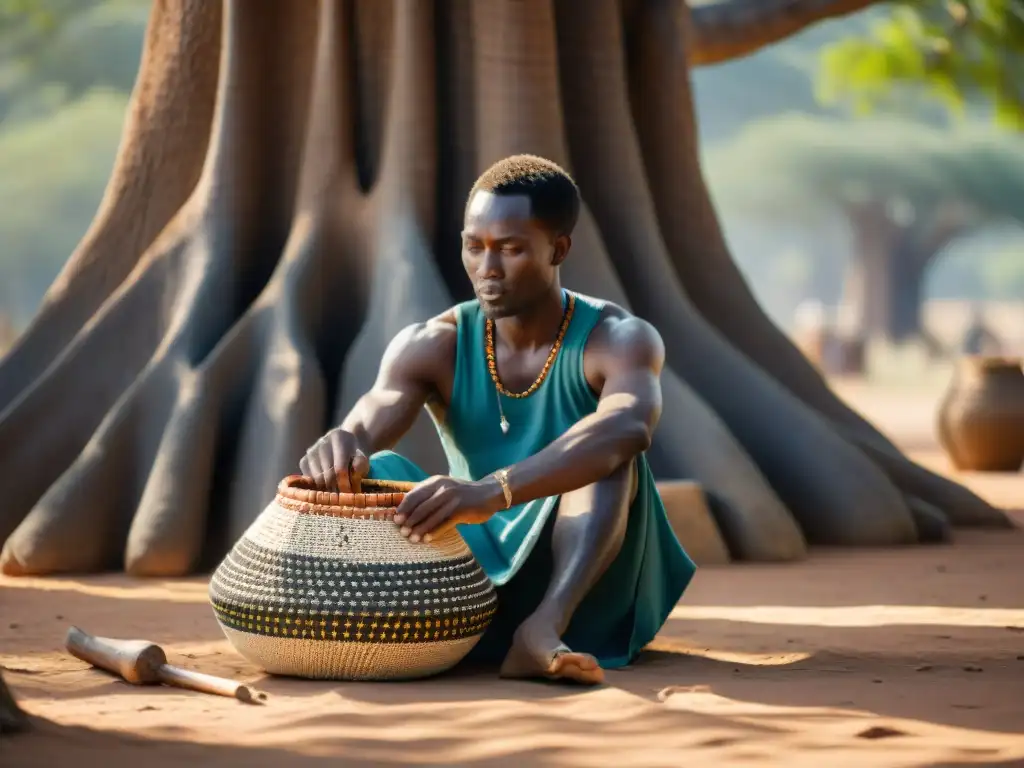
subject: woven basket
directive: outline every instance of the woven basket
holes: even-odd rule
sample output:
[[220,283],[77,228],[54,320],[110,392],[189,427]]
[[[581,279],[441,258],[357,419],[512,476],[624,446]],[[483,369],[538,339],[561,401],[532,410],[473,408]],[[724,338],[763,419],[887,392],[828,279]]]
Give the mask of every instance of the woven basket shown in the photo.
[[365,480],[359,493],[318,492],[310,479],[293,474],[280,483],[276,496],[235,545],[213,574],[209,591],[215,615],[230,642],[246,659],[272,674],[350,680],[393,680],[425,677],[450,669],[468,654],[488,626],[496,609],[495,589],[456,530],[427,543],[409,543],[392,520],[397,506],[413,484]]

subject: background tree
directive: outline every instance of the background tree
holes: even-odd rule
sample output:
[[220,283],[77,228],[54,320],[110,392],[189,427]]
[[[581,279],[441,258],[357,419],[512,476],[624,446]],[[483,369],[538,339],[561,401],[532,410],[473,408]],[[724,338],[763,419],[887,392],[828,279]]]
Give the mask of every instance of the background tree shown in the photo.
[[922,323],[923,293],[926,271],[954,240],[979,230],[1013,224],[1024,227],[1024,144],[1015,136],[1000,135],[985,129],[964,130],[952,135],[908,120],[880,119],[851,123],[797,116],[786,116],[753,124],[734,141],[708,154],[711,184],[719,202],[772,220],[812,226],[838,212],[849,227],[853,245],[845,280],[843,301],[851,308],[861,336],[899,342],[926,337]]
[[38,297],[36,286],[51,282],[95,214],[96,181],[108,175],[118,148],[118,138],[127,97],[108,91],[91,91],[87,95],[42,117],[21,122],[0,133],[0,228],[4,245],[0,252],[0,303],[18,320],[28,319],[35,310]]
[[[20,331],[35,311],[42,295],[93,218],[117,152],[121,129],[141,50],[148,12],[147,3],[136,0],[73,1],[55,0],[7,0],[0,4],[0,242],[0,313]],[[0,352],[7,347],[6,333],[0,329]]]
[[1024,4],[1019,0],[927,0],[923,2],[905,0],[895,5],[890,15],[875,22],[867,34],[855,36],[828,47],[823,55],[820,94],[826,102],[847,102],[862,112],[879,106],[905,110],[907,99],[917,102],[920,94],[946,107],[954,115],[963,115],[973,105],[985,109],[1000,123],[1017,131],[1024,129]]
[[[883,435],[847,407],[760,309],[729,255],[700,170],[688,67],[753,51],[824,17],[864,6],[851,0],[726,0],[690,8],[675,0],[587,0],[585,14],[576,2],[313,0],[158,0],[154,6],[124,135],[105,198],[90,229],[53,285],[32,324],[0,365],[0,538],[6,538],[0,564],[7,574],[123,568],[140,575],[184,574],[218,557],[260,511],[302,452],[371,384],[384,344],[401,328],[470,295],[459,257],[459,232],[466,191],[483,167],[513,152],[535,152],[571,168],[587,201],[564,276],[569,286],[628,305],[661,329],[666,340],[665,412],[650,458],[660,477],[696,477],[708,491],[717,520],[737,558],[784,560],[802,556],[806,541],[850,545],[905,543],[944,535],[947,523],[1007,525],[1005,516],[965,489],[910,462]],[[399,449],[431,468],[439,468],[437,441],[424,417]]]

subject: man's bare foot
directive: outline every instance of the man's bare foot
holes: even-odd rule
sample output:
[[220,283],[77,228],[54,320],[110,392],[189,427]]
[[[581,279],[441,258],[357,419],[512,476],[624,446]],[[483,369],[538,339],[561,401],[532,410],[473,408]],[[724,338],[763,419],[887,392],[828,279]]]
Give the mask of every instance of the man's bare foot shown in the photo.
[[572,651],[562,643],[556,632],[548,626],[537,626],[538,622],[526,621],[516,631],[512,645],[501,667],[500,676],[508,678],[538,678],[574,682],[587,685],[596,685],[604,682],[604,671],[592,655]]

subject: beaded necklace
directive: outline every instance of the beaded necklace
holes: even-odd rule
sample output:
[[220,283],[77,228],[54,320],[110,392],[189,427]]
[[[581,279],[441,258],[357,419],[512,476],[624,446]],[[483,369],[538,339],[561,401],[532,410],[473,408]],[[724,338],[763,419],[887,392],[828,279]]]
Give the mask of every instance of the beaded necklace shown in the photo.
[[559,352],[572,317],[575,303],[575,297],[570,291],[558,334],[540,373],[534,382],[525,390],[521,392],[512,392],[503,385],[498,374],[494,341],[494,321],[490,319],[485,320],[485,351],[488,369],[496,388],[499,411],[501,417],[500,426],[504,435],[508,433],[510,425],[502,409],[501,396],[517,399],[522,399],[530,396],[536,391],[546,378]]

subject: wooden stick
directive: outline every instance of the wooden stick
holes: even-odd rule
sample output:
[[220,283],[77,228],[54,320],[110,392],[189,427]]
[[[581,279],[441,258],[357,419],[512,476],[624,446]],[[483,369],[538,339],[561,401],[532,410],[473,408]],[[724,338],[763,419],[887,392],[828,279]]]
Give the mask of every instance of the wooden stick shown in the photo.
[[144,640],[122,640],[93,636],[72,625],[67,634],[65,646],[72,655],[97,667],[116,674],[130,684],[139,685],[166,684],[189,690],[234,698],[247,703],[260,704],[265,694],[255,696],[249,687],[232,680],[192,671],[167,664],[165,651],[159,646]]

